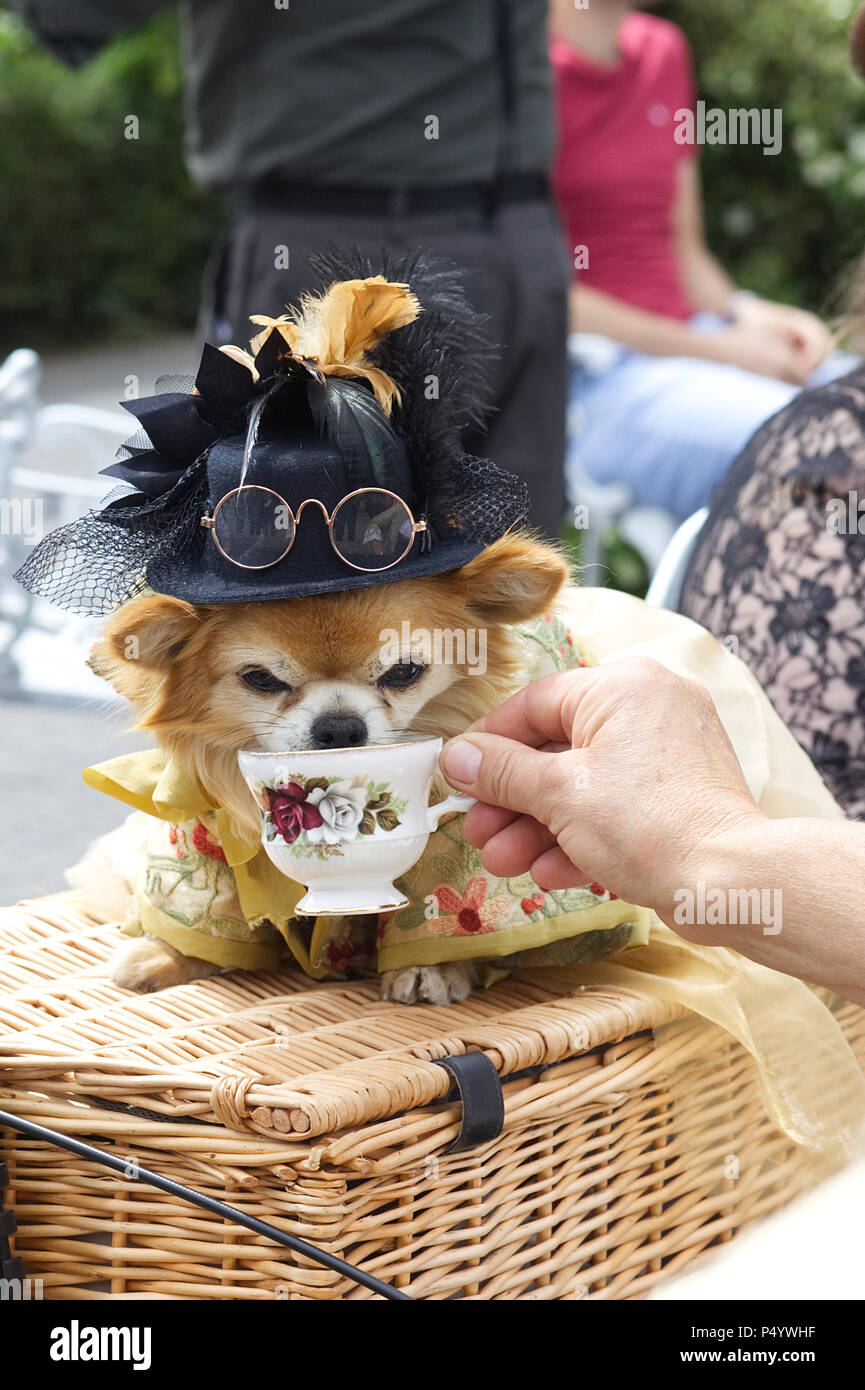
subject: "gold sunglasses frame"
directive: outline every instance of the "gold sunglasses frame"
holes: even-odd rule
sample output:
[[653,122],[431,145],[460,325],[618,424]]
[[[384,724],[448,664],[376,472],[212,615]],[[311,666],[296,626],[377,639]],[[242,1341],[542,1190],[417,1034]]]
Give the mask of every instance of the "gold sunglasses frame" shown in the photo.
[[[427,522],[423,517],[417,522],[407,503],[397,494],[386,488],[374,487],[359,488],[343,497],[330,515],[321,500],[313,498],[305,499],[299,506],[296,513],[280,494],[271,488],[253,484],[245,484],[226,493],[214,509],[212,516],[201,517],[201,526],[208,530],[219,553],[230,563],[244,570],[257,571],[271,568],[285,559],[293,547],[303,510],[309,505],[315,505],[320,508],[325,520],[332,549],[341,561],[356,571],[366,573],[382,573],[402,562],[410,552],[416,535],[428,531]],[[411,523],[412,529],[406,548],[398,558],[387,565],[373,568],[356,565],[345,557],[336,545],[333,535],[333,523],[341,507],[352,499],[360,495],[373,492],[383,494],[392,498],[403,506]],[[241,493],[255,490],[264,492],[276,499],[292,519],[293,529],[288,545],[278,558],[263,565],[246,565],[227,554],[219,542],[215,528],[219,512],[225,502]]]

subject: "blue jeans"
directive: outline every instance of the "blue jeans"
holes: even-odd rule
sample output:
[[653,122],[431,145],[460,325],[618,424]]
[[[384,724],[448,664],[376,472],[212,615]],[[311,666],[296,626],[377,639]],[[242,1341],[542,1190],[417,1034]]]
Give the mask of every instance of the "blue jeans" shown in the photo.
[[[630,488],[635,504],[662,506],[682,518],[708,504],[713,490],[754,432],[794,397],[799,387],[735,367],[691,357],[660,357],[638,352],[596,335],[575,335],[577,361],[571,376],[567,477],[572,502],[579,501],[580,469],[597,483],[623,482]],[[838,351],[818,367],[807,386],[822,385],[854,369],[860,359]],[[705,333],[719,332],[726,324],[714,315],[698,314],[689,322],[692,328]]]

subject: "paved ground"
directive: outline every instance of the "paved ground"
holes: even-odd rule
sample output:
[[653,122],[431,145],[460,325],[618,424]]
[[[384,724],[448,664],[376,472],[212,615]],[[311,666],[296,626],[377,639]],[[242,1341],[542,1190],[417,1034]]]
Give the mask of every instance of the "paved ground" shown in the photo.
[[[120,823],[125,813],[121,805],[86,787],[81,780],[82,767],[145,745],[139,737],[123,732],[129,716],[118,704],[106,710],[97,702],[73,698],[61,705],[39,701],[0,700],[0,904],[64,888],[63,870],[78,859],[90,841]],[[137,377],[135,394],[152,392],[155,377],[166,372],[193,372],[197,361],[192,338],[176,337],[160,341],[43,357],[42,404],[69,403],[112,409],[126,394],[126,377]],[[41,456],[31,452],[22,463],[80,475],[94,469],[94,461],[72,443],[61,451]],[[67,649],[57,644],[58,684],[73,684],[62,668],[69,660]],[[110,450],[101,463],[111,462]]]
[[95,705],[60,708],[41,703],[2,701],[0,705],[0,785],[3,789],[0,805],[0,906],[28,897],[64,889],[63,869],[76,862],[92,839],[119,824],[127,813],[121,805],[84,785],[80,774],[85,766],[146,745],[139,736],[124,731],[125,713],[117,707],[105,713]]

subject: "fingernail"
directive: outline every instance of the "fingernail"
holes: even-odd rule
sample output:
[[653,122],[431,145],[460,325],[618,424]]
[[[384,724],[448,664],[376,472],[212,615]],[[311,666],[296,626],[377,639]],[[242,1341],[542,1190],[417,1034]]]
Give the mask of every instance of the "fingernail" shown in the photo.
[[475,783],[482,759],[482,750],[472,743],[463,739],[455,742],[444,751],[444,769],[447,779],[454,785],[471,785]]

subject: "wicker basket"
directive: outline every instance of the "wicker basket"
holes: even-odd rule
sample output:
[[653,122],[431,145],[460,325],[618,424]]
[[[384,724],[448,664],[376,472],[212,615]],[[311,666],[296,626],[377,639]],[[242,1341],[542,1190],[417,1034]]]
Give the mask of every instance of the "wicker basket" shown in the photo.
[[[142,998],[110,984],[103,968],[117,941],[116,927],[93,921],[70,894],[10,908],[0,919],[0,1107],[91,1142],[262,1218],[364,1268],[416,1298],[559,1299],[637,1297],[749,1221],[786,1203],[809,1179],[803,1160],[765,1118],[750,1057],[724,1034],[681,1010],[630,994],[576,988],[557,971],[527,971],[448,1010],[381,1003],[374,983],[315,985],[297,973],[224,975]],[[0,1133],[18,1229],[14,1250],[49,1298],[348,1299],[375,1297],[343,1277],[151,1187],[7,1130]],[[445,1154],[461,1128],[461,1104],[449,1097],[451,1078],[431,1059],[483,1049],[503,1079],[505,1122],[500,1137],[468,1152]],[[838,1015],[861,1062],[865,1057],[865,1011],[841,1004]],[[675,1069],[675,1096],[665,1079]]]

